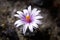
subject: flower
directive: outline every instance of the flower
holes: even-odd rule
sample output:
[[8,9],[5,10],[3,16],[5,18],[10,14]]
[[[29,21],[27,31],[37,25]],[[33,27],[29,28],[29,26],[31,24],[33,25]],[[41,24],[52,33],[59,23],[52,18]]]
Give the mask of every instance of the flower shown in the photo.
[[44,18],[40,15],[42,14],[38,14],[42,11],[41,10],[37,10],[37,8],[34,8],[32,11],[31,6],[29,6],[28,9],[24,9],[23,11],[17,11],[17,15],[16,13],[14,16],[19,18],[19,20],[18,20],[13,24],[17,26],[15,27],[18,27],[22,25],[23,25],[23,33],[24,35],[28,27],[30,31],[33,32],[33,28],[36,27],[34,28],[38,28],[38,23],[40,26],[41,22],[42,21],[38,20]]

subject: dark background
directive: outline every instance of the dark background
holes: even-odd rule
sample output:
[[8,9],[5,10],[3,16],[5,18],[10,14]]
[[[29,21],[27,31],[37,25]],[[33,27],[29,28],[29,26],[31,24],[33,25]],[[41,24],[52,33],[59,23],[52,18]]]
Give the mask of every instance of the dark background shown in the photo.
[[[0,40],[60,40],[60,0],[0,0]],[[14,26],[14,22],[15,22],[17,18],[16,18],[13,16],[16,12],[18,10],[24,10],[22,9],[29,7],[27,6],[31,5],[33,9],[35,7],[41,10],[41,14],[44,18],[42,20],[43,24],[39,26],[41,27],[38,29],[37,29],[35,33],[32,33],[26,36],[23,35],[21,31],[23,31],[18,28],[15,28]],[[31,35],[32,34],[34,35]]]

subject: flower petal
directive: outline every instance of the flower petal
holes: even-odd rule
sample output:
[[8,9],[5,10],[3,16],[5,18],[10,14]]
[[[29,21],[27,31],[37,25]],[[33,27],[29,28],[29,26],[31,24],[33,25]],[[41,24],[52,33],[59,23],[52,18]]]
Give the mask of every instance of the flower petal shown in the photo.
[[35,16],[40,15],[38,14],[42,11],[41,10],[37,10],[37,8],[34,8],[32,11],[32,15]]
[[35,8],[32,10],[32,14],[34,14],[37,10],[37,8]]
[[41,24],[43,23],[39,20],[38,20],[33,21],[37,24]]
[[42,19],[44,17],[40,16],[36,16],[35,19]]
[[15,25],[19,23],[20,21],[21,20],[17,20],[14,24]]
[[23,25],[23,23],[19,23],[15,26],[18,27],[20,26]]
[[28,11],[29,10],[25,9],[23,11],[25,16],[26,14],[27,16]]
[[23,17],[23,12],[19,11],[17,11],[18,14],[20,18]]
[[25,33],[29,25],[30,24],[25,24],[23,27],[23,33],[25,36]]
[[39,14],[41,11],[42,10],[38,10],[35,14],[35,15],[39,15]]
[[17,12],[19,15],[24,13],[20,11],[17,11]]
[[17,26],[18,26],[23,24],[24,23],[20,20],[18,20],[13,24]]
[[31,14],[34,16],[35,16],[36,11],[37,13],[37,8],[35,8],[33,9]]
[[38,28],[38,25],[35,23],[32,24],[32,25],[37,28]]
[[31,12],[31,6],[29,6],[28,9],[29,12]]
[[29,29],[32,33],[33,31],[33,27],[31,23],[29,26]]
[[17,14],[14,15],[14,16],[19,18],[21,17]]
[[31,11],[33,12],[37,11],[37,8],[35,8]]

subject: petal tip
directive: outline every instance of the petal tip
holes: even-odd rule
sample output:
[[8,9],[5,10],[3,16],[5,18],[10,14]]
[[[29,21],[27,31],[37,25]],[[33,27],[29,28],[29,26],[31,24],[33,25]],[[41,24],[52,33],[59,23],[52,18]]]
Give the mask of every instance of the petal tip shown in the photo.
[[32,12],[31,11],[31,6],[28,6],[28,11]]

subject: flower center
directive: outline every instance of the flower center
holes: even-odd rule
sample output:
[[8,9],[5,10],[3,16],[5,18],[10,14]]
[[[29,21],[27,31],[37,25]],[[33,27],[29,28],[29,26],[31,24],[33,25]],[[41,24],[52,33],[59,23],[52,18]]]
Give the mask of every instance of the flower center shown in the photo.
[[31,21],[30,16],[26,16],[26,20],[29,24]]

